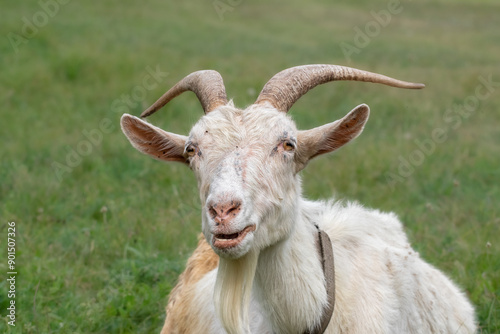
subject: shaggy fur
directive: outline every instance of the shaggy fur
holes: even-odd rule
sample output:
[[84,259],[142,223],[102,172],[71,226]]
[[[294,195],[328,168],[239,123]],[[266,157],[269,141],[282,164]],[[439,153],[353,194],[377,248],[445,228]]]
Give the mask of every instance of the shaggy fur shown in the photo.
[[[250,330],[249,325],[250,323],[248,318],[251,295],[258,258],[258,254],[252,252],[238,259],[229,259],[221,258],[219,263],[214,294],[214,304],[218,315],[225,327],[227,332],[237,334],[245,334],[241,330],[245,325],[247,334]],[[230,312],[225,311],[229,304],[234,311]]]
[[[331,237],[335,258],[336,302],[334,314],[325,333],[473,333],[475,329],[474,311],[467,299],[445,275],[422,260],[410,246],[400,223],[394,214],[366,209],[357,204],[343,204],[335,202],[310,202],[303,199],[299,172],[315,156],[335,150],[359,135],[368,119],[369,108],[361,104],[341,120],[310,130],[298,131],[289,116],[272,108],[253,105],[244,110],[237,109],[230,103],[204,116],[192,129],[188,138],[160,131],[148,123],[129,115],[122,116],[122,129],[137,149],[158,159],[182,161],[190,166],[197,178],[202,208],[202,230],[207,244],[201,241],[170,298],[165,326],[162,333],[302,333],[318,325],[322,311],[327,302],[325,280],[315,245],[316,223]],[[252,227],[234,247],[220,247],[220,235],[237,235]],[[216,217],[213,211],[214,206],[229,208],[235,203],[239,203],[234,214]],[[206,244],[221,258],[218,268],[211,270],[217,261]],[[183,159],[179,157],[179,142],[185,138]],[[165,152],[151,152],[156,148],[169,147]]]

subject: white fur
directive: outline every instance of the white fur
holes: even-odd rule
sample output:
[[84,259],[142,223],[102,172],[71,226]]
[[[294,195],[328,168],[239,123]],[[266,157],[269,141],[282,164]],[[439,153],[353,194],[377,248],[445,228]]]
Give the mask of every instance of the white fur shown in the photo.
[[[410,246],[400,223],[395,215],[367,209],[353,203],[311,202],[303,200],[299,172],[317,152],[331,151],[339,147],[335,141],[324,140],[329,137],[355,138],[361,131],[370,111],[367,106],[361,106],[351,113],[346,126],[337,128],[341,121],[299,133],[289,116],[273,109],[254,105],[244,110],[237,109],[230,103],[202,117],[192,130],[186,145],[195,145],[197,153],[187,160],[197,177],[202,207],[202,229],[207,241],[220,257],[222,272],[212,271],[196,283],[196,295],[190,303],[192,312],[200,315],[208,333],[224,333],[223,327],[232,334],[248,333],[301,333],[318,325],[327,298],[323,273],[315,246],[315,224],[328,233],[332,241],[335,260],[336,303],[334,313],[326,333],[473,333],[475,329],[474,310],[465,296],[445,275],[422,260]],[[236,233],[249,226],[256,226],[237,247],[227,249],[214,247],[214,236],[220,227],[210,214],[210,206],[236,200],[241,203],[241,210],[225,227],[226,234]],[[296,150],[286,150],[284,144],[288,141],[297,142]],[[133,131],[122,118],[122,125],[126,134]],[[172,146],[171,139],[153,137],[154,141],[161,140]],[[141,126],[149,126],[141,120]]]

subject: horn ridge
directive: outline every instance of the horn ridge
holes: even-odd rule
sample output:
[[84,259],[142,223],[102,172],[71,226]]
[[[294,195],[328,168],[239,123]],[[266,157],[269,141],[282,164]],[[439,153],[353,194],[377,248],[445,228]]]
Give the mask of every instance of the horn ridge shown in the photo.
[[403,81],[379,74],[348,67],[336,65],[327,65],[320,64],[316,65],[308,65],[298,66],[283,70],[275,75],[266,83],[254,104],[263,104],[268,103],[278,110],[287,112],[300,97],[316,86],[332,81],[336,81],[345,80],[378,83],[399,88],[416,89],[425,88],[424,84]]
[[186,91],[191,91],[195,93],[203,108],[205,113],[209,113],[220,106],[227,104],[227,97],[222,77],[217,71],[211,70],[204,70],[200,71],[194,72],[185,77],[164,94],[152,105],[141,114],[142,118],[149,116],[160,109],[174,98]]

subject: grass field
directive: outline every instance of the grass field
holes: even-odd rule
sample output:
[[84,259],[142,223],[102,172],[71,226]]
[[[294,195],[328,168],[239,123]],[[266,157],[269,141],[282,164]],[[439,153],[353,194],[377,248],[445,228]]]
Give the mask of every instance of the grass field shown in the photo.
[[[355,142],[335,154],[314,160],[303,173],[304,195],[313,199],[335,197],[361,201],[367,206],[398,213],[414,247],[427,260],[444,271],[464,289],[476,307],[481,333],[500,333],[500,93],[500,2],[475,0],[405,1],[394,7],[394,1],[269,1],[225,1],[183,2],[114,0],[95,2],[73,0],[1,1],[0,80],[1,122],[0,143],[0,333],[155,333],[161,329],[167,297],[195,244],[200,227],[200,211],[195,179],[187,168],[179,164],[164,164],[135,152],[118,127],[122,112],[138,115],[179,79],[195,70],[213,68],[223,75],[229,97],[241,108],[253,102],[265,82],[278,71],[296,65],[318,63],[348,65],[428,85],[423,91],[406,91],[378,85],[343,82],[318,87],[292,107],[291,114],[300,128],[312,128],[339,118],[363,101],[371,106],[372,114],[364,133]],[[203,113],[194,94],[185,94],[149,120],[171,132],[185,134]],[[8,222],[15,222],[16,327],[8,325],[8,263],[7,244]]]

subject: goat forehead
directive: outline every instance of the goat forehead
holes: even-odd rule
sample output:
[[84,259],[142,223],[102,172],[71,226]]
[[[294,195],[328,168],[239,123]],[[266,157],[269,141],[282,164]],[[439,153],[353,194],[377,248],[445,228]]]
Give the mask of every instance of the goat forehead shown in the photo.
[[257,110],[250,108],[244,110],[233,108],[222,108],[208,114],[201,118],[193,128],[190,135],[191,139],[202,145],[219,148],[228,147],[233,147],[241,145],[246,146],[253,146],[257,147],[273,143],[280,138],[287,136],[294,136],[297,130],[295,124],[285,113],[270,109],[263,109]]

